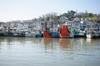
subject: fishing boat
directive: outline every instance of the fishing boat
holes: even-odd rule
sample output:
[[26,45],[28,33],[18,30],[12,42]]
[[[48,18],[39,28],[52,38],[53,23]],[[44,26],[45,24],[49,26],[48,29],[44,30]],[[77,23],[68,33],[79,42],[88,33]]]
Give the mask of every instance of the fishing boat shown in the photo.
[[52,37],[55,38],[59,38],[59,33],[57,32],[51,32],[53,33]]
[[43,37],[48,38],[52,38],[53,33],[52,35],[52,33],[48,31],[44,31],[43,36]]
[[36,37],[36,34],[33,32],[25,32],[25,37]]
[[100,38],[100,32],[90,32],[85,36],[90,39],[95,38]]
[[85,37],[85,32],[83,31],[79,31],[79,32],[74,29],[72,32],[73,32],[73,36],[76,37]]
[[36,34],[36,38],[40,38],[43,37],[43,32],[42,31],[38,31]]
[[20,35],[17,33],[13,33],[13,37],[18,37]]
[[59,31],[59,34],[61,38],[67,38],[68,36],[68,38],[72,37],[72,36],[68,29],[67,25],[62,25]]
[[53,33],[52,38],[59,38],[59,36],[58,27],[56,26],[57,27],[53,27],[53,28],[52,31],[53,29],[52,35]]
[[94,36],[90,34],[89,34],[85,36],[90,39]]
[[4,36],[4,33],[2,32],[0,32],[0,36]]

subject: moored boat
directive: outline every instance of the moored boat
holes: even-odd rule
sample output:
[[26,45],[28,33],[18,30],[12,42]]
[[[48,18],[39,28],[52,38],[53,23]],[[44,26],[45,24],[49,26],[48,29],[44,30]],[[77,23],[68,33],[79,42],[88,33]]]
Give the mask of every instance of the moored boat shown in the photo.
[[68,38],[72,37],[72,36],[68,29],[67,25],[63,25],[63,27],[62,25],[59,31],[59,34],[61,38]]
[[90,39],[93,38],[100,38],[100,33],[96,32],[90,32],[85,36]]
[[59,38],[59,33],[57,32],[51,32],[53,33],[52,38]]
[[43,36],[43,37],[48,38],[52,38],[52,36],[53,34],[47,31],[44,31]]
[[87,34],[86,37],[90,39],[94,37],[93,36],[92,34]]
[[35,33],[25,32],[25,37],[36,37],[36,34]]

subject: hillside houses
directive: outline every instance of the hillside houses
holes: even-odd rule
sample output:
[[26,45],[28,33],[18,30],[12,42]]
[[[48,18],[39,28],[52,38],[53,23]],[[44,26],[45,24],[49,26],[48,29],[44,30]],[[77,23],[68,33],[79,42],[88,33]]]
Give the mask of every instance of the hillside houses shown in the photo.
[[74,29],[78,32],[83,31],[90,31],[91,30],[96,31],[100,31],[100,24],[95,22],[90,22],[86,20],[81,20],[83,21],[66,21],[64,24],[68,26],[68,27],[71,32],[73,28]]
[[2,22],[0,22],[0,33],[4,33],[6,30],[6,23]]
[[100,31],[100,24],[96,22],[91,22],[86,19],[88,18],[82,18],[76,17],[71,20],[70,20],[65,16],[55,17],[57,16],[47,16],[49,17],[37,18],[38,19],[23,20],[22,21],[20,20],[6,22],[4,23],[5,22],[0,22],[0,32],[3,33],[3,32],[6,33],[15,33],[13,34],[20,33],[26,34],[35,33],[36,34],[43,33],[45,30],[49,32],[58,32],[58,30],[61,26],[65,24],[66,25],[67,25],[70,32],[74,29],[78,32],[85,31],[83,32],[87,31],[91,30],[91,29],[95,31]]
[[6,22],[8,23],[0,22],[0,30],[2,30],[6,32],[10,32],[8,31],[13,32],[18,32],[18,33],[26,31],[33,32],[31,31],[37,30],[42,31],[44,27],[45,28],[50,29],[51,30],[55,28],[59,28],[58,27],[59,24],[60,26],[64,24],[68,25],[70,29],[72,27],[78,29],[85,31],[84,30],[92,28],[91,29],[95,28],[93,29],[98,30],[96,29],[100,30],[100,24],[95,22],[89,22],[86,20],[81,20],[81,22],[79,18],[75,18],[73,21],[69,21],[67,17],[61,16],[63,17],[60,17],[58,21],[61,22],[57,24],[53,23],[56,21],[52,18],[48,19],[50,20],[45,21],[38,19],[27,20],[19,21],[21,20]]
[[44,21],[40,21],[39,19],[32,20],[33,22],[32,26],[33,24],[33,29],[36,30],[42,30],[42,27],[44,23]]
[[[41,25],[40,21],[26,20],[22,20],[24,21],[12,21],[5,23],[6,25],[6,31],[14,32],[18,32],[19,33],[20,32],[27,31],[31,32],[33,30],[41,30],[42,28],[41,29]],[[3,25],[3,24],[2,23],[2,25]],[[1,25],[1,27],[2,27],[2,26]]]
[[19,33],[23,28],[23,23],[20,21],[10,21],[12,22],[8,22],[6,23],[7,27],[7,31],[10,32],[15,33]]

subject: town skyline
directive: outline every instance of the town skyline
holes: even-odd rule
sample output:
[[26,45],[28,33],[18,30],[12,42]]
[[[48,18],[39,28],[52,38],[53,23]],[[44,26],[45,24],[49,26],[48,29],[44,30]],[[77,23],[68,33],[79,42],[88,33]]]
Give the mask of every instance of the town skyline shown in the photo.
[[80,0],[82,1],[78,0],[74,0],[76,1],[70,0],[58,0],[60,1],[54,0],[55,1],[51,0],[42,0],[44,1],[38,0],[2,0],[2,1],[0,0],[0,21],[6,22],[6,21],[21,20],[25,20],[30,19],[37,18],[43,15],[50,13],[54,13],[61,14],[65,12],[65,13],[69,10],[73,10],[79,12],[83,12],[87,11],[87,12],[99,14],[100,12],[98,11],[100,11],[99,7],[99,3],[100,1],[98,0],[93,1],[95,0]]

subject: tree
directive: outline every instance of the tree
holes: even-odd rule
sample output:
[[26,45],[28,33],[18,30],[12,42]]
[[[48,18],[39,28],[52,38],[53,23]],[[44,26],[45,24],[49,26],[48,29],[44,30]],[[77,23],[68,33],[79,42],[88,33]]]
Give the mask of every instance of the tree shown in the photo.
[[67,17],[70,21],[71,20],[75,17],[76,12],[72,10],[70,11],[69,11],[66,13],[61,14],[60,17],[63,16]]
[[68,17],[71,21],[72,19],[73,18],[75,17],[75,14],[76,12],[72,10],[70,11],[68,11]]

